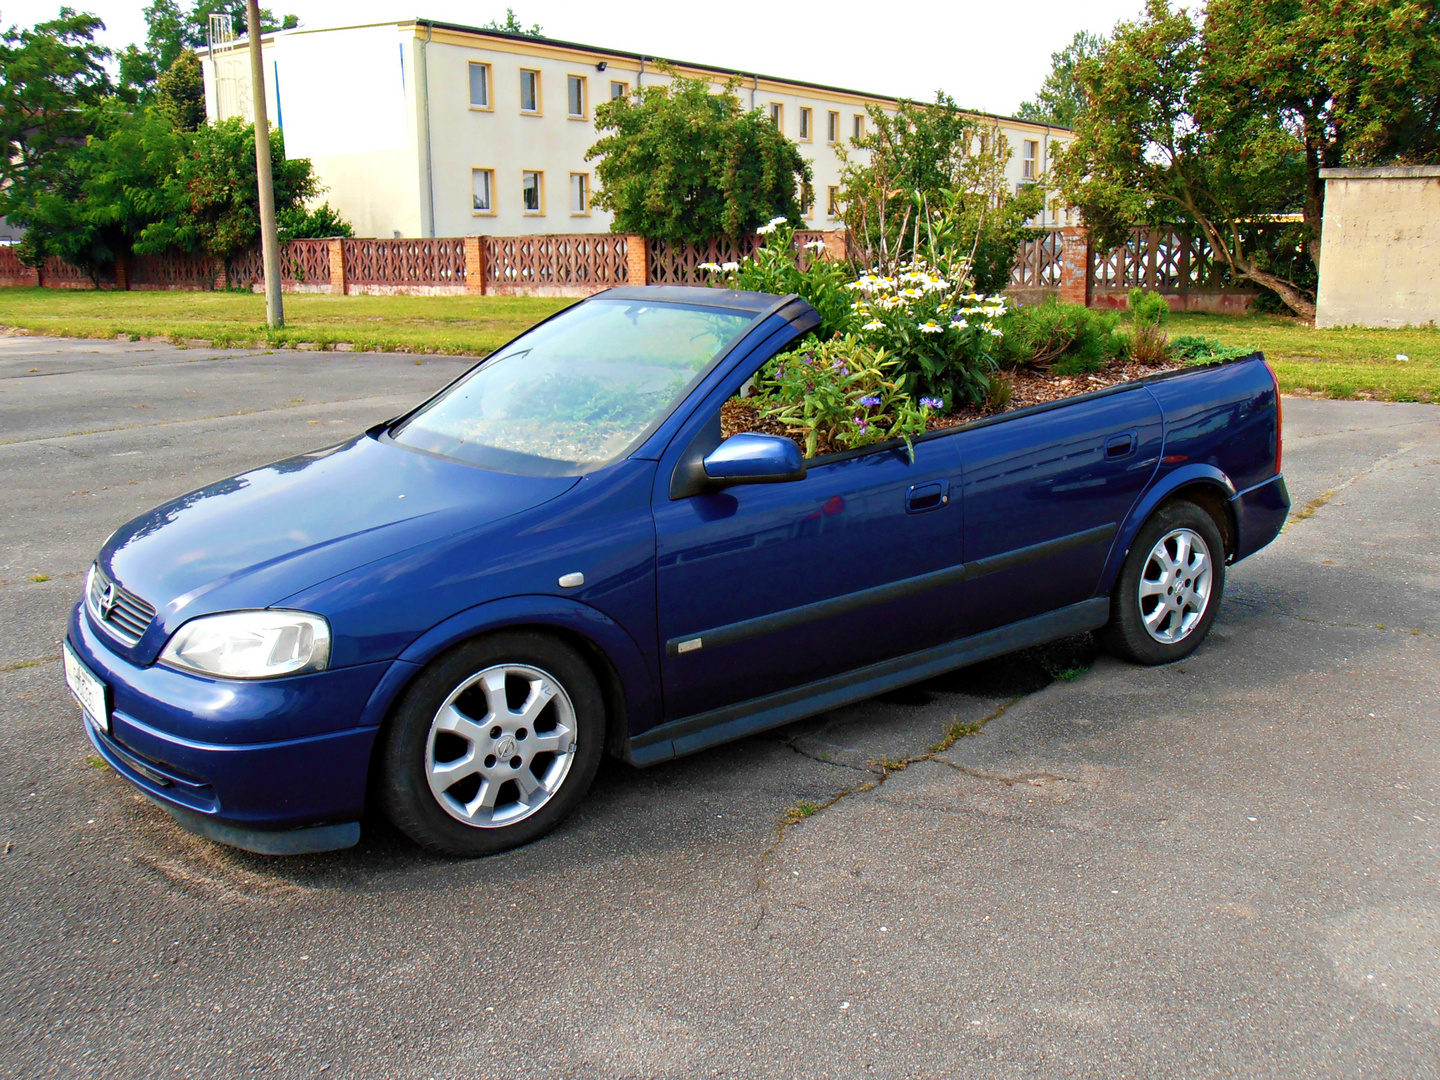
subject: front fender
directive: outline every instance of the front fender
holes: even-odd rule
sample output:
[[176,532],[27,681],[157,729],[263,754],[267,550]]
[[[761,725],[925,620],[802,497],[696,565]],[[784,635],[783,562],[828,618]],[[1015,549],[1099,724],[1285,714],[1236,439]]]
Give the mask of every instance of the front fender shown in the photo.
[[593,607],[562,597],[537,594],[508,597],[482,603],[451,616],[416,639],[394,662],[373,693],[365,709],[362,724],[375,726],[381,723],[401,691],[426,663],[447,649],[478,634],[514,626],[548,626],[580,635],[604,654],[619,676],[631,735],[649,728],[660,720],[660,704],[655,682],[635,641],[617,622]]
[[1234,484],[1224,472],[1209,464],[1194,463],[1182,466],[1159,477],[1151,488],[1134,505],[1113,542],[1097,595],[1108,595],[1113,588],[1130,548],[1144,523],[1159,506],[1181,489],[1198,483],[1211,487],[1228,502],[1237,493]]

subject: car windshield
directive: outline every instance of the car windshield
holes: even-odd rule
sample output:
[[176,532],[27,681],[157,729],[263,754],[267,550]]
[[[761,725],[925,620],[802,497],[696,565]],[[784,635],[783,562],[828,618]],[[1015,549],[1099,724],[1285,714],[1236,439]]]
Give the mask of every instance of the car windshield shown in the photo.
[[507,472],[535,475],[574,475],[591,471],[620,457],[682,398],[712,359],[750,323],[755,313],[696,305],[597,299],[578,305],[521,336],[389,433],[399,444]]

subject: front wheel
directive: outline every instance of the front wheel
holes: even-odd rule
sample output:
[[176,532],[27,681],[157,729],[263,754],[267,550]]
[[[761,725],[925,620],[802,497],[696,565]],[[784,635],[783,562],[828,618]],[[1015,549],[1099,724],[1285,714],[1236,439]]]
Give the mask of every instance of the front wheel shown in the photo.
[[416,842],[443,855],[484,856],[532,841],[552,830],[579,804],[595,775],[604,744],[605,714],[600,688],[588,665],[571,648],[544,634],[519,631],[497,634],[460,645],[431,664],[410,687],[395,710],[383,746],[380,781],[383,804],[391,821]]
[[1224,543],[1213,520],[1201,507],[1179,500],[1158,509],[1141,529],[1132,546],[1111,597],[1111,618],[1102,635],[1106,647],[1113,653],[1132,662],[1156,666],[1185,658],[1202,643],[1217,615],[1224,589]]

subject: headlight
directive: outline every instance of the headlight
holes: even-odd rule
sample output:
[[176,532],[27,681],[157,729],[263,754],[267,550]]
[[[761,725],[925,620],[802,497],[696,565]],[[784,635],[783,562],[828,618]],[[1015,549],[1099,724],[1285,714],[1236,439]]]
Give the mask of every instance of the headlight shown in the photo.
[[301,612],[278,610],[255,610],[203,616],[184,624],[170,639],[161,654],[160,661],[178,668],[207,675],[241,679],[269,678],[325,669],[329,661],[331,636],[327,621],[322,617]]

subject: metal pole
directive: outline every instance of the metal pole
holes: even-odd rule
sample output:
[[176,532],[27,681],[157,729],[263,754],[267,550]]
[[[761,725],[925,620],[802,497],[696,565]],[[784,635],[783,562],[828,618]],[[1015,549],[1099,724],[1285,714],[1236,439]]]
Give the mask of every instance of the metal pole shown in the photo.
[[257,0],[247,0],[247,30],[250,51],[259,206],[266,299],[267,326],[280,329],[284,323],[273,185],[261,39],[261,24]]

